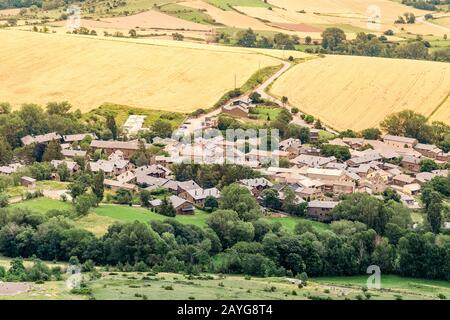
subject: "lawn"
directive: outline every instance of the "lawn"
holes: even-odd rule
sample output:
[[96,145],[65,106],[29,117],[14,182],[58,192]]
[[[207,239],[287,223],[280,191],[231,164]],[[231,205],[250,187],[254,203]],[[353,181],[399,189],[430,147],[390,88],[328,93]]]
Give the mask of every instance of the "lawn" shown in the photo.
[[70,202],[64,202],[57,200],[42,197],[34,199],[25,201],[9,205],[12,208],[22,208],[31,210],[39,213],[44,214],[51,210],[71,210],[72,206]]
[[[133,207],[113,205],[106,205],[106,204],[94,209],[93,208],[93,212],[99,216],[108,217],[118,221],[130,222],[134,221],[147,222],[154,220],[161,221],[172,218],[170,218],[140,207]],[[194,215],[177,215],[174,219],[184,224],[192,224],[197,226],[202,227],[206,225],[206,218],[208,217],[208,213],[197,209]]]
[[210,25],[214,25],[215,23],[213,19],[207,14],[198,9],[188,7],[174,3],[170,4],[160,5],[160,10],[165,13],[174,16],[178,18],[197,23],[205,24]]
[[281,109],[280,108],[272,107],[264,107],[260,106],[262,107],[256,107],[251,109],[251,113],[253,114],[257,114],[258,118],[263,121],[271,121],[275,120],[281,111]]
[[[450,282],[445,281],[421,279],[401,277],[393,275],[381,275],[381,291],[387,291],[396,292],[399,294],[404,294],[408,295],[412,294],[423,297],[420,298],[437,298],[437,294],[444,294],[448,299],[450,296]],[[327,284],[344,286],[349,287],[366,287],[368,276],[351,276],[347,277],[321,277],[312,279],[312,281],[322,284]]]
[[327,230],[329,230],[329,225],[321,222],[314,221],[299,217],[287,216],[289,217],[273,217],[269,219],[275,222],[278,222],[285,228],[290,232],[294,232],[295,226],[301,221],[305,221],[310,224],[311,224],[314,230],[318,232],[323,232]]
[[84,119],[89,119],[96,116],[107,117],[105,116],[109,114],[113,114],[118,125],[122,126],[131,114],[140,115],[145,115],[146,117],[144,124],[144,127],[148,127],[152,125],[156,120],[161,119],[165,120],[170,122],[173,128],[179,127],[184,120],[186,116],[185,114],[177,112],[162,111],[145,109],[114,104],[107,103],[83,115]]
[[[64,182],[54,181],[37,181],[36,184],[36,189],[39,190],[62,190],[67,189],[68,183]],[[30,190],[26,188],[21,186],[17,186],[13,187],[7,188],[6,193],[7,193],[9,197],[20,197],[25,193]]]

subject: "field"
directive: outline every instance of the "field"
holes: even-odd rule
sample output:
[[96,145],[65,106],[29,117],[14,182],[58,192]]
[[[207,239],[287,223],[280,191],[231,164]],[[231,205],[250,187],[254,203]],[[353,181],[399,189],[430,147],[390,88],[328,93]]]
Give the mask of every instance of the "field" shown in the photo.
[[[97,208],[93,208],[87,216],[75,220],[75,224],[79,227],[88,230],[98,236],[102,235],[107,231],[108,227],[116,221],[130,222],[137,221],[146,223],[154,220],[159,221],[163,221],[170,218],[143,208],[137,207],[122,206],[109,204],[102,204]],[[25,208],[43,214],[50,210],[65,210],[70,211],[72,207],[71,203],[47,198],[39,198],[14,204],[10,204],[12,208]],[[306,221],[313,226],[314,229],[319,232],[328,230],[329,226],[323,223],[312,221],[297,217],[268,217],[271,221],[279,223],[290,232],[294,232],[294,228],[299,221]],[[207,218],[209,214],[201,210],[197,209],[194,215],[177,215],[174,219],[179,222],[185,224],[192,224],[201,227],[205,227]]]
[[[202,24],[192,22],[165,14],[154,10],[152,10],[128,16],[105,18],[95,20],[81,19],[81,26],[89,28],[104,28],[123,29],[127,31],[134,28],[138,29],[153,28],[172,30],[187,30],[206,31],[210,31],[211,28]],[[67,22],[65,21],[60,21],[51,24],[58,26],[65,26]]]
[[189,48],[189,43],[180,46],[172,45],[175,41],[161,42],[157,45],[124,41],[98,39],[89,37],[12,31],[0,31],[0,41],[3,46],[0,57],[3,62],[0,66],[0,78],[2,82],[0,93],[3,101],[7,101],[16,106],[28,102],[44,104],[50,101],[67,100],[75,107],[84,112],[94,109],[106,102],[159,110],[190,112],[202,107],[207,108],[213,106],[224,93],[233,88],[235,77],[237,86],[243,85],[259,67],[263,68],[270,65],[278,65],[279,61],[266,55],[254,54],[259,51],[239,50],[235,53],[232,49],[220,51],[217,47],[210,48],[206,45],[199,45]]
[[401,28],[408,32],[419,34],[429,34],[442,35],[449,31],[444,29],[417,19],[416,23],[411,25],[395,25],[394,22],[398,16],[402,15],[406,12],[412,12],[418,17],[424,16],[429,11],[420,10],[410,7],[405,6],[397,2],[388,0],[361,0],[357,1],[353,0],[268,0],[269,3],[289,12],[296,12],[305,11],[310,20],[315,16],[319,25],[325,21],[330,24],[349,24],[361,28],[371,28],[374,27],[367,23],[373,12],[377,15],[379,15],[380,25],[379,31],[384,31],[390,29],[400,32]]
[[406,109],[411,109],[423,114],[428,117],[433,113],[432,120],[439,120],[448,122],[450,111],[447,101],[443,103],[450,91],[450,64],[422,61],[346,56],[328,56],[321,59],[316,59],[296,65],[274,83],[271,91],[278,96],[287,96],[292,105],[299,107],[301,111],[315,116],[334,128],[340,130],[350,129],[359,130],[378,125],[388,114]]
[[1,9],[0,12],[0,17],[12,16],[17,15],[19,14],[20,10],[19,8],[15,8],[13,9]]
[[[168,273],[116,272],[99,269],[102,276],[98,279],[92,279],[85,273],[84,278],[88,287],[91,291],[91,295],[79,295],[71,293],[63,281],[52,281],[41,284],[33,283],[3,283],[2,288],[13,288],[7,293],[0,289],[0,299],[16,300],[21,299],[29,299],[40,300],[53,299],[75,300],[92,298],[98,300],[211,300],[227,299],[232,300],[306,300],[331,299],[335,300],[352,299],[371,299],[375,300],[386,299],[424,300],[449,298],[450,293],[450,286],[447,282],[398,277],[387,275],[381,277],[381,290],[372,289],[366,290],[367,276],[320,278],[309,279],[307,286],[300,288],[285,278],[269,278],[247,277],[240,275],[203,275],[191,277],[182,274]],[[0,257],[0,264],[8,268],[11,258]],[[26,267],[31,265],[30,261],[25,261]],[[22,293],[17,289],[28,290]],[[54,263],[46,263],[51,267]]]

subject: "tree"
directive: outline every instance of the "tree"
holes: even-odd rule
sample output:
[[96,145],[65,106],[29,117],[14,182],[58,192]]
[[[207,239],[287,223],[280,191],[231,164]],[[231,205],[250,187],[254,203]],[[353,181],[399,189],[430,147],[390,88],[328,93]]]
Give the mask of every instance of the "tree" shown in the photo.
[[240,31],[237,36],[237,42],[238,46],[247,47],[255,47],[256,45],[256,35],[252,29],[250,28],[244,31]]
[[376,140],[380,139],[381,135],[381,131],[377,128],[368,128],[363,130],[362,129],[361,135],[365,138],[363,139],[372,140]]
[[70,103],[66,101],[62,102],[51,102],[47,104],[46,108],[46,112],[50,115],[66,115],[72,107]]
[[53,160],[59,160],[63,158],[63,156],[61,152],[62,150],[60,143],[56,140],[52,140],[45,149],[42,160],[48,162],[52,161]]
[[80,216],[84,216],[88,213],[90,208],[97,204],[97,199],[95,195],[93,194],[83,194],[79,196],[78,196],[75,201],[75,209],[76,213]]
[[9,202],[9,198],[7,194],[2,192],[0,192],[0,208],[3,208],[8,206]]
[[221,242],[223,247],[227,248],[240,241],[249,241],[253,240],[254,234],[254,228],[252,224],[248,222],[244,222],[239,219],[238,213],[232,210],[217,210],[208,217],[206,222],[209,227],[216,233],[219,238]]
[[132,201],[133,198],[132,193],[130,190],[123,188],[119,188],[116,193],[114,197],[115,202],[119,204],[126,204],[131,205]]
[[176,210],[173,205],[168,199],[167,197],[164,197],[162,200],[161,204],[158,211],[160,214],[171,217],[175,217],[176,215]]
[[434,170],[437,170],[439,167],[435,161],[431,159],[425,159],[420,161],[420,171],[423,172],[430,172]]
[[430,225],[432,232],[439,233],[441,226],[442,221],[443,201],[442,195],[435,191],[431,191],[427,196],[426,202],[426,206],[427,220]]
[[114,140],[116,140],[118,136],[118,130],[114,116],[110,114],[109,113],[106,117],[106,125],[107,127],[110,131]]
[[215,197],[211,196],[207,196],[205,199],[204,206],[204,210],[208,212],[211,212],[217,209],[219,205],[217,200]]
[[153,124],[151,128],[155,135],[159,137],[164,138],[171,137],[172,133],[172,126],[169,121],[161,119],[157,119]]
[[346,40],[346,36],[344,31],[338,28],[327,28],[326,30],[322,32],[322,46],[324,49],[328,49],[332,51],[334,51]]
[[324,144],[321,148],[321,154],[324,156],[328,157],[335,156],[337,160],[342,161],[350,160],[351,156],[348,146],[343,146],[328,144]]
[[306,36],[305,39],[305,43],[306,45],[310,45],[312,42],[312,38],[310,36]]
[[278,190],[272,188],[264,190],[261,194],[262,200],[263,200],[263,204],[265,207],[277,210],[281,209],[282,203],[279,197],[279,195]]
[[251,193],[247,188],[240,185],[234,183],[223,188],[219,202],[219,208],[232,210],[238,213],[239,217],[245,220],[253,220],[259,217],[260,213],[260,207]]
[[130,37],[135,38],[137,37],[137,33],[135,29],[130,29],[128,33],[130,36]]
[[431,130],[427,123],[426,117],[411,110],[404,110],[397,113],[392,114],[386,117],[386,118],[381,124],[381,128],[388,133],[393,135],[397,135],[409,137],[418,139],[421,143],[428,143],[431,139]]
[[4,137],[0,137],[0,165],[7,165],[11,163],[13,156],[13,152],[11,147]]
[[93,193],[96,197],[96,205],[98,206],[99,203],[103,200],[104,194],[104,173],[101,169],[94,175],[93,180],[92,186],[91,188]]
[[70,176],[70,172],[67,166],[66,162],[61,162],[57,167],[57,171],[59,178],[59,180],[64,182],[68,180]]
[[152,197],[150,191],[144,189],[143,191],[142,189],[139,195],[140,197],[141,206],[144,207],[149,207],[150,203],[150,202],[152,199]]
[[6,102],[0,102],[0,114],[8,114],[10,113],[12,108],[10,103]]

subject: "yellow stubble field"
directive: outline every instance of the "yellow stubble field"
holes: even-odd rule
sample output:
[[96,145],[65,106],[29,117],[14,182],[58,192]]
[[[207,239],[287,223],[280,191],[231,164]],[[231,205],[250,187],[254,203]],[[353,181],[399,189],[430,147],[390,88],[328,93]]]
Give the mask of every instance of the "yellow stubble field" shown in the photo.
[[188,112],[213,106],[223,94],[234,87],[235,77],[239,86],[246,82],[259,68],[281,64],[278,59],[254,51],[232,50],[221,51],[214,47],[195,44],[190,48],[185,42],[182,47],[172,46],[174,42],[150,43],[136,43],[129,41],[120,41],[91,37],[60,34],[45,34],[22,31],[0,31],[0,42],[2,46],[0,53],[0,98],[16,107],[29,102],[44,104],[50,101],[69,100],[74,107],[84,111],[89,111],[106,102],[121,104],[152,109]]
[[388,114],[406,109],[410,109],[428,116],[433,115],[430,119],[443,121],[449,124],[450,116],[450,110],[448,101],[444,102],[450,92],[450,64],[424,61],[348,56],[327,56],[305,62],[293,67],[275,82],[271,89],[273,94],[280,96],[287,96],[291,104],[299,107],[302,111],[315,116],[338,130],[350,129],[359,130],[378,125]]

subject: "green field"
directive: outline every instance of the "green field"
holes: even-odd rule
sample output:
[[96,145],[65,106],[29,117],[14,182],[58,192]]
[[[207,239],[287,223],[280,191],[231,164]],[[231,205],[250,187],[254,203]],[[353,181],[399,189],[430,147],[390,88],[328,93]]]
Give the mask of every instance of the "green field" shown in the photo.
[[201,10],[195,9],[174,3],[168,3],[170,4],[161,5],[160,10],[165,13],[176,17],[185,20],[197,23],[205,24],[210,25],[216,25],[215,21],[207,14]]
[[87,120],[96,118],[97,117],[104,117],[108,114],[113,114],[118,126],[122,126],[130,115],[145,115],[146,117],[144,124],[144,127],[148,127],[152,125],[156,120],[161,119],[165,120],[171,123],[173,128],[179,127],[185,119],[186,115],[176,112],[163,111],[146,109],[131,107],[122,105],[112,104],[103,104],[103,105],[83,115],[83,118]]
[[[207,218],[209,214],[207,212],[197,209],[194,215],[178,215],[174,218],[170,218],[140,207],[134,207],[109,204],[101,204],[98,208],[93,208],[91,213],[84,217],[75,220],[76,225],[92,232],[98,236],[104,234],[110,225],[116,221],[130,222],[137,221],[146,223],[154,220],[159,221],[163,221],[167,219],[174,219],[184,224],[192,224],[201,227],[205,227]],[[69,202],[64,202],[42,197],[9,205],[13,208],[25,208],[39,213],[44,214],[50,210],[72,210],[72,204]],[[308,221],[317,232],[322,232],[329,229],[329,225],[322,223],[313,221],[298,217],[288,216],[290,217],[275,217],[269,218],[271,221],[278,222],[290,232],[293,232],[296,225],[299,221]]]
[[281,109],[280,108],[272,107],[264,107],[260,106],[262,107],[256,107],[251,109],[251,114],[256,114],[260,120],[265,121],[271,121],[275,120],[281,111]]
[[[118,221],[131,222],[135,221],[146,222],[153,221],[151,220],[162,221],[170,218],[159,214],[143,208],[112,205],[102,205],[99,207],[93,209],[93,212],[99,216],[108,217]],[[208,213],[197,209],[194,215],[177,215],[174,219],[184,224],[191,224],[196,225],[202,227],[206,225],[206,218],[208,217]]]

